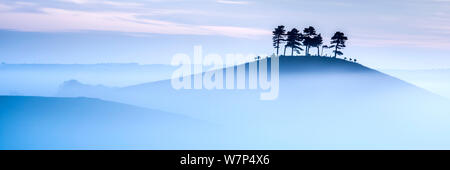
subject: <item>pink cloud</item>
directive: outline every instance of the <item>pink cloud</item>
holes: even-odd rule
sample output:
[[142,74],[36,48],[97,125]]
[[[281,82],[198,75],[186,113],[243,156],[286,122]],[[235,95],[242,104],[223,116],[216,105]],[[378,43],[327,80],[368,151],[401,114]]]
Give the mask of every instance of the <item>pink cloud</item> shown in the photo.
[[199,35],[218,35],[243,38],[257,38],[263,36],[270,36],[270,31],[262,29],[226,26],[197,25],[183,24],[158,20],[140,18],[136,16],[146,15],[147,14],[127,12],[93,12],[70,10],[51,8],[42,8],[40,13],[17,12],[9,11],[2,11],[0,17],[1,29],[7,29],[23,31],[50,32],[85,31],[83,30],[100,31],[113,31],[133,33],[176,34]]

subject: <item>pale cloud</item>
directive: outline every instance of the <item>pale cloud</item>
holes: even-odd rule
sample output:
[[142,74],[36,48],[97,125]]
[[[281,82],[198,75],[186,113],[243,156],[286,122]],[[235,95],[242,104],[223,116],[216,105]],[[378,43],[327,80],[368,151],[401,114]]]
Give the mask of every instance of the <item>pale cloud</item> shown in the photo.
[[228,4],[241,5],[245,5],[251,3],[247,1],[243,1],[229,0],[217,0],[216,2],[224,4]]
[[261,36],[271,36],[271,31],[267,30],[250,28],[235,27],[225,26],[199,26],[199,28],[208,30],[213,31],[219,34],[226,36],[234,37],[253,38],[258,38]]
[[93,2],[93,0],[58,0],[62,2],[67,2],[79,4],[87,4]]
[[447,34],[447,36],[450,35],[450,25],[427,25],[423,27],[429,29],[430,29],[431,32],[436,33],[443,34]]
[[411,47],[424,48],[445,49],[450,49],[450,41],[445,37],[434,35],[422,35],[400,34],[374,33],[361,33],[359,34],[353,34],[349,41],[352,45],[366,47]]
[[448,40],[450,37],[450,13],[446,11],[444,12],[436,12],[434,13],[430,16],[425,19],[421,20],[417,22],[416,27],[417,27],[430,33],[437,34],[441,35],[441,37],[446,37]]
[[60,0],[58,1],[64,2],[73,3],[81,5],[94,4],[98,4],[114,6],[121,7],[138,7],[143,5],[143,4],[132,2],[122,2],[106,0]]
[[11,11],[2,12],[0,16],[0,29],[6,29],[22,31],[47,32],[60,32],[83,31],[113,31],[131,33],[173,34],[186,35],[220,35],[232,37],[247,38],[257,38],[263,36],[270,36],[271,32],[267,30],[252,28],[248,28],[225,26],[195,25],[177,23],[151,19],[141,18],[137,16],[147,15],[142,13],[118,12],[97,12],[70,10],[53,8],[42,8],[40,13],[35,13]]
[[19,1],[14,3],[17,5],[22,6],[33,6],[37,4],[30,2],[25,2]]
[[0,11],[6,11],[14,9],[15,8],[9,5],[4,4],[0,4]]
[[176,9],[147,9],[145,15],[178,15],[183,14],[181,15],[188,14],[204,15],[208,14],[208,13],[201,11],[188,10]]

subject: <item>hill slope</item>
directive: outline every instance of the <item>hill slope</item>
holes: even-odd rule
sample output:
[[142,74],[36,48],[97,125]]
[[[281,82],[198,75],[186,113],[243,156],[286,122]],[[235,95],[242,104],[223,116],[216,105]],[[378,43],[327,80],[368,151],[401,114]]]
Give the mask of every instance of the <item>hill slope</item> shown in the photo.
[[[202,122],[186,117],[160,111],[141,108],[123,104],[87,98],[60,98],[5,96],[0,96],[0,149],[162,149],[193,148],[204,147],[205,145],[194,139],[198,136],[196,131],[204,128],[206,124]],[[180,131],[181,127],[187,131]],[[213,126],[208,126],[208,128],[213,128]]]
[[[81,94],[85,89],[79,89],[77,95],[86,95],[116,101],[188,115],[222,124],[227,127],[227,131],[221,133],[228,137],[228,143],[240,146],[244,148],[277,149],[283,148],[294,149],[339,149],[410,148],[426,148],[441,147],[450,148],[450,136],[446,133],[450,128],[447,124],[450,111],[447,100],[395,78],[355,63],[333,58],[315,57],[287,57],[280,57],[280,86],[278,99],[271,101],[263,101],[258,98],[262,90],[177,90],[173,89],[169,80],[137,85],[119,89],[112,89],[96,93]],[[71,96],[63,88],[60,94]]]
[[429,70],[382,70],[385,72],[396,77],[406,81],[414,84],[420,87],[424,88],[449,99],[450,99],[450,79],[447,77],[450,77],[450,69],[433,69]]

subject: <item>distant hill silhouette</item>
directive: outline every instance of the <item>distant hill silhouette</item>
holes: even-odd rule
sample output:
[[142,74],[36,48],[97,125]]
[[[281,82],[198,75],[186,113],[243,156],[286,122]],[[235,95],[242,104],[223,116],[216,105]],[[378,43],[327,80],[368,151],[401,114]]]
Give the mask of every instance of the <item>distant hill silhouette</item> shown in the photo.
[[212,121],[226,126],[228,130],[222,133],[229,138],[229,144],[238,145],[244,148],[276,149],[285,148],[344,149],[405,148],[450,148],[450,137],[447,133],[450,128],[446,122],[450,121],[449,112],[449,101],[439,96],[400,80],[354,62],[346,61],[342,59],[311,56],[281,56],[280,61],[280,90],[278,99],[271,101],[259,101],[260,90],[176,90],[171,87],[170,80],[148,83],[100,92],[96,92],[82,87],[88,94],[70,94],[61,87],[60,96],[82,95],[115,101],[187,115],[206,120]]
[[142,65],[130,63],[131,64],[0,64],[0,91],[0,95],[14,95],[18,94],[32,96],[53,96],[57,91],[58,87],[62,82],[73,79],[86,83],[95,85],[99,84],[117,87],[127,86],[136,84],[161,80],[168,79],[175,68],[175,67],[168,65]]

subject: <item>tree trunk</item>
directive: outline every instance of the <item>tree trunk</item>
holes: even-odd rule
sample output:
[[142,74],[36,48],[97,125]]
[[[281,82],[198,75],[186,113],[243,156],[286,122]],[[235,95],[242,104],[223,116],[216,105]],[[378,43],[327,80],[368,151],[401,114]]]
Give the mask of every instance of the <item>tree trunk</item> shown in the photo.
[[317,46],[317,56],[320,56],[320,46]]
[[294,50],[295,48],[292,47],[291,56],[293,56]]
[[277,43],[277,57],[279,53],[279,48],[280,40],[278,38]]
[[337,50],[339,43],[337,43],[335,47],[335,50],[334,53],[335,51],[334,58],[336,58]]
[[286,45],[284,48],[284,52],[283,56],[286,56],[286,47],[287,49]]
[[309,46],[306,46],[306,54],[304,55],[309,56]]

